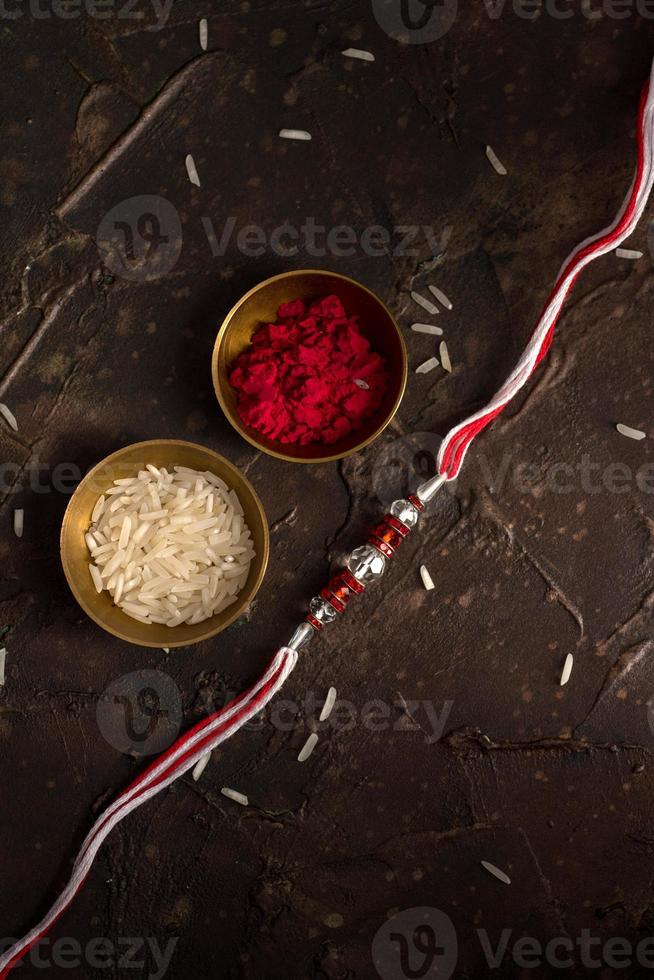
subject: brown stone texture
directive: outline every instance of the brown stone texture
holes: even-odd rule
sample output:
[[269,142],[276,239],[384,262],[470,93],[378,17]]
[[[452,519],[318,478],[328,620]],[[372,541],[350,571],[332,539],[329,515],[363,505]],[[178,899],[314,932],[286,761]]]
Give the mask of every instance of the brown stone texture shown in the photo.
[[[0,397],[18,416],[19,432],[0,426],[2,473],[0,619],[8,654],[0,705],[0,937],[22,934],[54,899],[93,816],[144,764],[120,753],[100,735],[95,713],[108,684],[133,670],[157,669],[179,686],[186,726],[252,680],[304,615],[307,603],[389,503],[432,472],[439,437],[496,390],[520,353],[564,257],[577,242],[612,221],[634,172],[637,100],[654,52],[654,10],[607,3],[543,5],[533,20],[516,4],[462,3],[448,32],[429,43],[402,44],[384,32],[375,15],[385,3],[344,0],[176,0],[162,25],[149,2],[63,18],[44,0],[45,18],[19,2],[2,18]],[[606,255],[583,274],[566,306],[551,353],[524,394],[476,443],[455,486],[441,492],[382,580],[305,651],[277,707],[215,754],[199,783],[187,777],[127,819],[104,846],[79,899],[57,924],[50,939],[177,939],[166,975],[172,979],[371,980],[381,975],[372,960],[373,939],[390,917],[408,908],[435,907],[450,917],[459,939],[454,977],[646,976],[639,963],[526,967],[511,954],[516,940],[593,937],[636,944],[650,936],[654,921],[654,741],[648,707],[654,684],[654,517],[652,261],[647,215],[628,245],[645,253],[637,262]],[[61,463],[79,473],[123,444],[154,437],[190,438],[223,453],[248,474],[262,498],[272,530],[270,568],[250,614],[211,642],[169,653],[128,646],[90,623],[68,592],[59,561],[58,531],[74,480],[62,483]],[[236,299],[263,277],[300,267],[326,267],[353,276],[378,292],[396,315],[407,340],[411,372],[406,396],[394,422],[371,447],[337,465],[295,466],[258,453],[232,430],[217,407],[209,358],[219,322]],[[118,269],[100,230],[112,208],[137,218],[144,194],[170,201],[182,229],[168,244],[180,255],[160,276],[148,253]],[[434,338],[409,331],[424,316],[408,294],[436,283],[455,304],[440,316],[454,372],[412,373],[433,352]],[[20,976],[154,977],[152,957],[146,965],[22,966]],[[350,225],[358,236],[348,255],[288,237],[310,219],[326,229]],[[385,228],[392,239],[382,254],[367,254],[360,237],[370,225]],[[511,930],[505,958],[496,968],[485,960],[479,929],[494,947]],[[268,242],[257,256],[237,236],[248,224],[263,228]],[[316,715],[332,683],[342,703],[323,724]],[[314,727],[321,737],[311,759],[299,765],[297,754]],[[648,439],[634,442],[615,432],[617,421],[645,430]],[[280,141],[282,126],[309,130],[312,142]],[[375,52],[374,64],[342,57],[347,46]],[[13,508],[25,508],[25,536],[12,536]],[[246,809],[220,795],[222,785],[248,794]],[[489,860],[512,877],[507,887],[481,868]],[[497,176],[484,153],[490,143],[509,175]],[[569,684],[558,686],[566,654],[576,658]],[[184,160],[194,156],[202,186],[189,183]],[[208,51],[198,44],[199,18],[208,18]],[[430,568],[436,589],[422,589],[419,564]],[[269,236],[286,224],[276,249]]]

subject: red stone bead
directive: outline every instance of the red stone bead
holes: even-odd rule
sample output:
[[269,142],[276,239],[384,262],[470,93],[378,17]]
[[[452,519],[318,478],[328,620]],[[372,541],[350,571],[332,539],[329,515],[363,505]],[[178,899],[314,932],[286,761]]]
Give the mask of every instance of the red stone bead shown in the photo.
[[338,597],[333,594],[329,588],[323,588],[320,593],[320,596],[332,605],[335,610],[341,615],[345,609],[345,604]]
[[385,523],[399,532],[402,537],[406,537],[411,529],[392,514],[387,514],[384,518]]
[[424,505],[417,495],[409,495],[407,499],[414,505],[418,511],[424,511],[425,507]]
[[392,527],[391,528],[386,521],[383,522],[373,529],[372,534],[390,546],[393,552],[397,549],[402,542],[403,536]]
[[317,631],[321,631],[323,628],[322,624],[311,614],[307,614],[306,621]]
[[361,594],[366,587],[356,579],[347,569],[343,569],[340,573],[340,576],[354,594]]
[[372,545],[386,557],[389,558],[393,557],[394,552],[392,547],[380,538],[372,534],[368,539],[368,543]]
[[321,597],[330,602],[337,612],[342,613],[353,594],[361,590],[353,589],[341,571],[330,580],[326,588],[321,591]]

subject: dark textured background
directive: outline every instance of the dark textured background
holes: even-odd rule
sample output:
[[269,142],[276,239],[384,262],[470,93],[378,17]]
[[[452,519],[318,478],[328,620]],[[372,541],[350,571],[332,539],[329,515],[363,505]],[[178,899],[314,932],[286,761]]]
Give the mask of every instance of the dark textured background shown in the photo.
[[[520,19],[509,6],[494,18],[481,3],[467,4],[445,37],[429,45],[401,45],[379,28],[368,2],[176,2],[164,29],[129,19],[0,18],[2,56],[0,396],[19,416],[19,434],[0,427],[2,463],[14,463],[24,485],[29,467],[42,465],[42,492],[2,493],[0,626],[9,626],[6,686],[0,694],[0,936],[20,933],[53,898],[92,815],[139,767],[102,739],[96,721],[97,700],[110,681],[139,668],[158,668],[180,685],[187,724],[201,716],[205,697],[220,700],[252,679],[304,614],[305,604],[378,514],[383,451],[399,459],[411,433],[442,433],[497,388],[524,344],[561,261],[574,244],[612,219],[632,178],[637,97],[654,49],[654,20],[590,18],[574,3],[570,19]],[[645,220],[630,244],[646,253],[638,263],[605,256],[582,276],[566,309],[551,355],[529,392],[477,442],[453,495],[443,491],[381,585],[305,653],[286,690],[298,711],[291,732],[268,721],[217,752],[198,785],[185,779],[126,821],[105,846],[79,899],[52,937],[179,937],[169,978],[375,978],[370,946],[377,930],[397,910],[429,905],[450,915],[459,936],[458,978],[556,976],[566,970],[487,967],[474,930],[538,937],[647,937],[654,923],[654,775],[647,703],[652,691],[654,502],[632,482],[624,493],[588,492],[577,475],[568,494],[551,490],[552,467],[589,457],[598,467],[652,461],[651,443],[624,440],[613,427],[620,420],[652,433],[652,271]],[[169,654],[127,646],[87,621],[67,590],[58,558],[58,530],[68,495],[48,488],[55,463],[87,466],[127,442],[160,436],[191,438],[222,452],[247,472],[262,497],[272,528],[271,566],[252,613],[212,642]],[[398,418],[376,445],[339,465],[296,467],[258,454],[229,428],[214,400],[208,362],[218,322],[241,292],[269,274],[316,263],[355,276],[386,299],[406,332],[412,369],[430,354],[431,341],[407,329],[418,316],[407,291],[437,282],[456,304],[442,317],[455,369],[411,378]],[[244,257],[232,242],[223,258],[211,256],[201,217],[220,229],[228,217],[267,229],[313,215],[320,225],[430,225],[436,249],[420,234],[416,256]],[[146,193],[166,197],[182,217],[183,249],[174,270],[150,283],[108,274],[94,240],[102,217],[123,200]],[[304,707],[307,690],[319,705],[331,683],[358,709],[355,726],[323,724],[314,756],[302,766],[295,760],[313,719]],[[424,705],[407,716],[401,700],[453,703],[442,740],[430,743]],[[390,705],[390,729],[377,732],[361,715],[374,698]],[[87,966],[45,973],[95,977],[149,974]],[[422,434],[407,459],[428,469],[435,440]],[[338,52],[349,44],[375,51],[376,63],[347,62]],[[282,125],[309,129],[312,143],[286,143],[275,135]],[[514,883],[506,888],[479,868],[484,858],[507,870]],[[252,805],[244,810],[219,795],[224,784],[248,793]],[[10,530],[12,508],[25,507],[26,533],[18,543]],[[483,154],[490,142],[510,172],[497,177]],[[187,151],[194,155],[203,186],[192,187],[183,168]],[[572,679],[563,690],[557,681],[566,653],[576,655]],[[417,576],[421,561],[429,565],[437,588],[427,594]],[[197,22],[209,19],[209,52],[199,50]],[[642,976],[645,970],[605,968],[594,976]],[[519,463],[532,465],[525,485],[511,478]],[[45,975],[26,965],[21,977]]]

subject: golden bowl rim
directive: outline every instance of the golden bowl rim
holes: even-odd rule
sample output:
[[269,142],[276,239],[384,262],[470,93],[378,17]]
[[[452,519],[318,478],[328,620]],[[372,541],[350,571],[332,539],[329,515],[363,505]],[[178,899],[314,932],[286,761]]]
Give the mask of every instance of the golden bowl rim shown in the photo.
[[[136,639],[120,630],[110,626],[99,617],[78,591],[75,577],[69,564],[70,556],[64,544],[65,533],[72,518],[74,501],[81,487],[89,482],[105,466],[117,459],[126,452],[154,446],[187,446],[207,453],[238,474],[249,490],[263,529],[263,554],[259,571],[253,584],[242,592],[243,599],[235,604],[235,608],[223,623],[207,628],[192,639],[179,641],[173,639],[175,627],[170,628],[171,638],[165,647],[179,649],[201,643],[218,635],[235,622],[254,599],[260,588],[268,566],[270,553],[270,536],[267,517],[259,496],[249,479],[230,460],[206,446],[186,440],[176,439],[151,439],[128,444],[110,454],[93,466],[85,475],[73,492],[63,515],[60,533],[60,559],[66,580],[75,600],[89,618],[109,634],[130,644],[155,649],[163,648],[159,642]],[[207,621],[212,623],[213,617]]]
[[[408,380],[408,352],[402,333],[395,317],[386,304],[374,291],[352,277],[325,269],[298,269],[277,274],[259,282],[240,297],[225,316],[217,333],[212,355],[211,367],[214,390],[223,413],[232,426],[250,445],[272,457],[288,462],[304,464],[319,464],[336,461],[350,456],[362,450],[373,442],[386,428],[395,417],[405,393]],[[381,306],[388,316],[395,330],[400,346],[402,357],[402,374],[397,396],[385,419],[371,434],[351,448],[338,453],[309,458],[289,455],[266,446],[253,437],[231,410],[224,399],[218,371],[218,360],[221,343],[231,320],[239,308],[247,302],[257,291],[273,282],[288,278],[306,275],[324,275],[350,283],[367,293]]]

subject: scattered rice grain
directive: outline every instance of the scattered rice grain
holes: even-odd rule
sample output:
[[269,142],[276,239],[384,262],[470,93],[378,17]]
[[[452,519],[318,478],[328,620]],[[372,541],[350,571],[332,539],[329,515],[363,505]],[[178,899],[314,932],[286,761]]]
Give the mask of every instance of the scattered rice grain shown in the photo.
[[332,686],[329,689],[324,703],[319,717],[319,721],[322,722],[328,719],[334,707],[336,701],[337,693],[336,689]]
[[312,138],[311,134],[307,131],[296,129],[283,128],[279,132],[279,137],[283,139],[301,141],[310,141]]
[[636,440],[641,440],[646,438],[646,433],[642,431],[620,423],[619,422],[616,426],[617,431],[621,434],[629,438]]
[[481,863],[482,867],[497,879],[505,884],[510,885],[511,881],[507,874],[496,866],[489,862],[482,860]]
[[439,363],[438,359],[435,357],[431,357],[426,361],[421,364],[415,369],[415,373],[419,374],[423,374],[428,373],[437,367],[438,367]]
[[375,62],[375,57],[373,53],[366,50],[354,48],[347,48],[341,52],[343,56],[369,62]]
[[486,148],[486,156],[496,172],[500,175],[507,175],[507,170],[494,151],[491,146],[487,145]]
[[452,366],[447,345],[445,341],[441,341],[439,349],[439,353],[442,365],[445,371],[451,374],[452,370]]
[[4,647],[0,649],[0,687],[3,687],[5,683],[5,672],[7,651]]
[[359,378],[355,378],[354,381],[355,385],[361,389],[365,390],[369,390],[369,385],[364,380]]
[[313,752],[318,741],[318,736],[316,733],[312,733],[307,739],[298,756],[298,760],[297,761],[301,763],[307,760]]
[[566,657],[562,671],[560,679],[560,686],[563,686],[567,684],[570,678],[573,666],[574,660],[573,655],[569,653]]
[[0,402],[0,413],[4,418],[8,424],[14,431],[18,431],[18,426],[16,418],[13,413],[6,404]]
[[201,186],[199,177],[193,156],[188,154],[185,161],[188,176],[191,183],[199,187]]
[[202,756],[195,766],[192,772],[192,777],[195,782],[199,780],[207,766],[208,763],[211,757],[211,752],[209,751]]
[[249,806],[249,801],[246,795],[227,787],[222,787],[221,794],[243,806]]
[[23,537],[24,523],[24,510],[19,508],[19,509],[14,510],[13,519],[13,527],[15,535],[19,538]]
[[429,591],[434,589],[434,583],[432,578],[426,566],[424,564],[420,566],[420,574],[424,588]]
[[422,295],[415,291],[410,291],[411,298],[422,308],[432,315],[436,315],[440,313],[440,310],[429,300],[423,297]]
[[443,334],[443,329],[434,325],[417,322],[411,325],[412,331],[422,333],[439,336]]
[[202,18],[199,23],[199,39],[200,45],[202,50],[206,51],[208,46],[208,22],[206,18]]
[[429,285],[429,290],[440,303],[450,312],[453,308],[453,304],[449,299],[446,294],[437,287],[433,285]]
[[626,259],[635,260],[639,259],[643,257],[643,253],[642,251],[618,247],[615,251],[617,257]]

